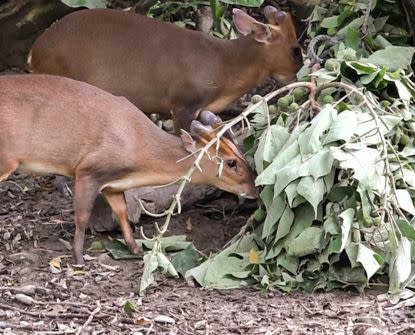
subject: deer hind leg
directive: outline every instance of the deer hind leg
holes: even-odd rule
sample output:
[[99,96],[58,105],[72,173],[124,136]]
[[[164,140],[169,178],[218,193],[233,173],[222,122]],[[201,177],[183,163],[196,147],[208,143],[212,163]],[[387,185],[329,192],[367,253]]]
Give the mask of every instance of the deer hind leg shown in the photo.
[[77,174],[75,182],[74,207],[75,211],[75,224],[76,226],[74,238],[73,251],[76,264],[84,264],[83,251],[85,235],[85,231],[94,205],[95,200],[98,194],[99,187],[95,179],[90,176],[81,176]]
[[0,156],[0,182],[4,180],[12,173],[16,170],[19,165],[18,161],[6,159],[5,157],[1,157],[1,153]]
[[59,193],[63,196],[68,199],[71,197],[72,193],[72,192],[66,182],[66,180],[64,176],[57,175],[55,178],[55,185]]
[[196,115],[199,109],[195,109],[191,108],[192,109],[184,108],[179,108],[173,112],[172,119],[173,121],[175,134],[178,135],[181,133],[181,129],[186,130],[184,131],[189,131],[190,129],[191,122],[196,119]]
[[134,254],[138,254],[139,248],[134,239],[132,235],[132,230],[128,222],[128,211],[125,199],[123,192],[118,192],[106,190],[102,192],[113,211],[116,215],[118,219],[125,242],[130,251]]

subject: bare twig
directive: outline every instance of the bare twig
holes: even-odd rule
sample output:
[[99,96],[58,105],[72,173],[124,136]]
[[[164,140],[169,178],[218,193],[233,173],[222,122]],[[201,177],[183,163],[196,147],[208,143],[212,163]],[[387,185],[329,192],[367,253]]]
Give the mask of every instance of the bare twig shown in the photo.
[[[0,308],[16,311],[20,312],[19,313],[31,316],[38,318],[40,317],[57,318],[88,318],[90,314],[91,313],[46,313],[42,311],[37,312],[33,312],[29,311],[16,307],[1,303],[0,304]],[[102,318],[106,318],[109,316],[107,315],[101,314],[103,315],[97,315],[96,317]]]
[[17,324],[9,322],[4,321],[0,321],[0,329],[16,329],[20,330],[39,331],[43,331],[43,329],[30,324]]
[[365,34],[367,33],[368,29],[368,22],[372,8],[373,2],[373,0],[369,0],[367,6],[366,10],[364,14],[364,18],[362,26],[362,33]]
[[93,310],[88,318],[83,325],[79,327],[76,333],[76,335],[80,335],[85,329],[92,321],[94,317],[98,313],[99,313],[101,309],[101,305],[99,301],[96,301],[97,307]]

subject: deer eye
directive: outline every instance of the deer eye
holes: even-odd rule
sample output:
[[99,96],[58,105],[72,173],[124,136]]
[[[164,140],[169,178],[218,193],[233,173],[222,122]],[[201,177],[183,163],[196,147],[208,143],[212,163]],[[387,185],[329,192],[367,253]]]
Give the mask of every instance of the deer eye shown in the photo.
[[300,63],[304,60],[303,59],[301,51],[301,48],[297,47],[294,47],[292,50],[293,57],[296,62]]
[[227,160],[226,163],[229,168],[233,168],[236,167],[237,163],[236,160]]

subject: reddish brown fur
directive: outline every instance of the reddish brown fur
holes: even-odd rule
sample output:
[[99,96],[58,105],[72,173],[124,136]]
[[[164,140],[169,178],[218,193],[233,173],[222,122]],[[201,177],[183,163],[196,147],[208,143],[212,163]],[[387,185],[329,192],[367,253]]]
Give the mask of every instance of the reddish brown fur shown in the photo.
[[[75,195],[74,199],[76,227],[74,245],[75,260],[79,263],[83,263],[82,254],[85,228],[97,194],[101,191],[119,219],[125,240],[132,252],[137,252],[138,248],[132,237],[132,233],[127,221],[127,209],[124,198],[123,191],[130,188],[148,185],[158,185],[172,182],[185,174],[192,164],[193,159],[187,159],[175,164],[179,160],[188,155],[189,142],[197,147],[203,146],[206,140],[185,134],[186,143],[177,137],[167,134],[151,122],[142,112],[124,98],[116,97],[102,90],[85,83],[62,77],[46,75],[9,75],[0,77],[0,182],[16,169],[21,169],[36,173],[55,173],[75,177]],[[221,177],[217,177],[217,162],[205,157],[201,163],[203,173],[196,171],[192,178],[191,183],[207,183],[237,194],[244,194],[249,197],[257,197],[257,190],[254,185],[254,174],[236,147],[233,152],[222,140],[219,153],[224,160],[237,160],[238,168],[233,169],[225,167]],[[214,135],[202,134],[208,138]],[[212,148],[211,156],[216,155]]]
[[[205,109],[219,113],[231,102],[262,82],[268,76],[273,76],[283,80],[293,80],[302,63],[292,55],[293,48],[298,47],[294,28],[289,13],[279,25],[267,24],[272,34],[269,41],[260,44],[252,34],[233,40],[219,39],[200,32],[184,29],[170,23],[163,22],[140,15],[121,11],[107,9],[80,10],[70,14],[55,24],[35,41],[28,59],[33,72],[56,74],[87,82],[116,95],[124,96],[146,113],[172,113],[176,130],[189,128],[191,120],[195,119],[199,111]],[[242,23],[247,18],[240,12],[236,14]],[[258,25],[266,26],[258,21]]]

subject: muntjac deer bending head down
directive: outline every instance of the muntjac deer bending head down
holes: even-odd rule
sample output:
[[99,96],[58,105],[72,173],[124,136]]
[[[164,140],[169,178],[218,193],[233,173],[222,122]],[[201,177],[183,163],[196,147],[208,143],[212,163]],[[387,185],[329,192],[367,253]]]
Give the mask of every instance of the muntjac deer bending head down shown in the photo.
[[28,64],[33,73],[43,73],[61,75],[89,83],[116,95],[125,97],[147,114],[153,113],[172,114],[176,134],[182,129],[189,130],[191,121],[197,118],[201,110],[209,110],[218,114],[230,103],[262,82],[266,77],[271,76],[283,81],[293,81],[302,64],[302,55],[298,45],[294,26],[290,15],[271,6],[265,6],[264,13],[268,23],[261,23],[239,9],[233,9],[233,22],[241,37],[233,40],[220,39],[197,31],[181,28],[174,24],[160,21],[137,14],[118,10],[104,9],[93,9],[77,11],[66,16],[52,26],[35,41],[28,57]]
[[[88,84],[57,75],[0,75],[0,181],[6,179],[15,169],[35,173],[59,174],[75,178],[75,193],[74,197],[75,219],[74,255],[76,263],[83,264],[83,249],[85,229],[96,197],[101,192],[118,218],[125,241],[131,251],[137,253],[138,247],[132,236],[132,232],[127,220],[127,209],[123,191],[135,187],[170,183],[185,175],[193,163],[193,159],[180,160],[201,147],[216,135],[214,128],[220,120],[210,112],[202,112],[202,122],[192,121],[191,134],[183,132],[181,138],[168,134],[156,126],[139,110],[124,98],[114,96]],[[218,153],[224,162],[223,172],[218,176],[215,145],[211,149],[209,158],[206,154],[200,164],[202,171],[195,170],[190,182],[211,184],[227,191],[251,198],[257,197],[258,193],[254,183],[255,176],[244,157],[229,139],[221,138]]]

